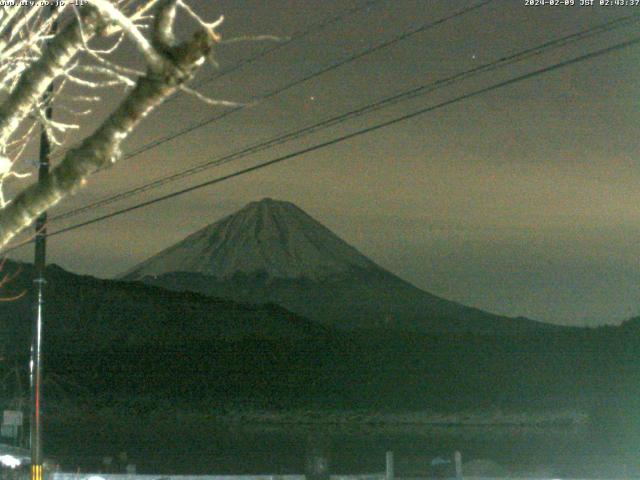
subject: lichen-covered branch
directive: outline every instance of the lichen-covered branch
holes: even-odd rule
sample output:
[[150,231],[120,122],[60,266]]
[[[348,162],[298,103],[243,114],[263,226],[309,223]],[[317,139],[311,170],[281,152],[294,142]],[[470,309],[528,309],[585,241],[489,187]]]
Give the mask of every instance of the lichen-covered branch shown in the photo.
[[64,73],[66,67],[83,45],[83,34],[85,39],[94,35],[102,24],[102,19],[97,11],[84,7],[82,26],[79,22],[71,22],[49,42],[41,57],[31,65],[22,73],[19,81],[6,100],[0,106],[0,145],[6,144],[25,118],[32,112],[34,105],[38,105],[43,95],[53,80]]
[[[191,40],[177,45],[168,44],[156,45],[159,39],[172,38],[164,32],[154,37],[154,48],[161,61],[149,66],[146,74],[138,79],[135,86],[119,106],[92,135],[85,139],[80,146],[69,151],[59,165],[52,170],[47,180],[30,186],[12,200],[10,204],[0,211],[0,248],[4,246],[20,231],[30,225],[38,215],[81,186],[88,176],[118,159],[120,155],[121,144],[145,116],[192,77],[208,55],[216,39],[210,32],[203,29],[195,34]],[[157,15],[173,15],[172,0],[168,0],[160,3]],[[166,30],[167,22],[161,18],[154,23]]]

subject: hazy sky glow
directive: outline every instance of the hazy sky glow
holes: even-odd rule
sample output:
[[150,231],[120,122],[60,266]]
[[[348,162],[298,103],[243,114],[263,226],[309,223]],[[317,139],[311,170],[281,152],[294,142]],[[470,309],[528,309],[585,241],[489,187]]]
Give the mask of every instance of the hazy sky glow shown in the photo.
[[[269,168],[49,240],[49,260],[73,271],[104,277],[114,276],[192,232],[265,195],[295,203],[382,266],[434,294],[497,313],[579,325],[619,321],[640,312],[640,202],[638,154],[640,150],[640,47],[632,47],[484,95]],[[57,213],[282,133],[561,36],[640,11],[640,7],[525,7],[523,1],[497,0],[490,5],[345,66],[150,151],[95,176],[83,192],[59,205]],[[399,33],[474,3],[465,1],[383,0],[317,33],[293,43],[202,88],[210,96],[248,102],[258,96]],[[207,172],[50,227],[55,229],[245,167],[547,65],[637,36],[637,23],[470,80]],[[255,33],[289,36],[313,23],[365,1],[193,1],[193,6],[209,17],[225,12],[225,37]],[[127,144],[132,149],[221,111],[182,96],[156,111]],[[261,50],[265,44],[242,44],[221,48],[218,57],[222,71]],[[32,259],[32,247],[15,252],[15,258]]]

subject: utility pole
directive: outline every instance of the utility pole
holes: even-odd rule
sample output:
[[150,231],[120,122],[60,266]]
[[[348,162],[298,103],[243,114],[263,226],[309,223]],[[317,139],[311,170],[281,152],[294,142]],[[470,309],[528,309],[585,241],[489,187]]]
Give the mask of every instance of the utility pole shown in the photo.
[[[41,413],[42,379],[42,335],[44,308],[44,295],[46,256],[46,234],[47,212],[45,211],[36,219],[35,228],[35,254],[34,258],[35,276],[34,281],[36,293],[35,304],[35,314],[33,318],[31,346],[30,375],[31,397],[30,441],[31,457],[31,480],[43,480],[42,436]],[[46,181],[49,175],[50,141],[45,128],[41,126],[38,174],[38,182],[42,183]],[[51,83],[43,97],[45,119],[52,119],[51,97],[53,93],[53,83]],[[52,3],[48,10],[50,16],[55,8]],[[51,33],[55,33],[56,27],[55,22],[50,28]]]
[[[31,460],[31,480],[42,480],[42,435],[41,426],[42,346],[42,336],[44,305],[44,295],[46,256],[46,231],[47,213],[43,212],[37,219],[35,225],[36,231],[34,264],[35,268],[35,276],[34,281],[36,293],[35,304],[35,314],[33,318],[32,331],[30,371],[31,389],[31,411],[30,434]],[[38,182],[44,182],[49,174],[49,161],[50,145],[48,137],[43,126],[40,137],[40,144],[38,178]],[[52,110],[48,105],[45,110],[46,118],[51,118]]]

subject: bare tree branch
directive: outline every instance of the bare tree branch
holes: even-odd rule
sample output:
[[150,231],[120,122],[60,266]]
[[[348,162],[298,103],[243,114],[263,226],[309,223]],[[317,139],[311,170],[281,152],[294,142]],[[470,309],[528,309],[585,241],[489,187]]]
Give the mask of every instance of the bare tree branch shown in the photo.
[[22,74],[20,80],[8,98],[0,107],[0,145],[6,144],[11,136],[18,128],[20,124],[32,110],[34,105],[39,104],[41,98],[53,79],[64,73],[65,68],[83,45],[83,36],[93,36],[102,24],[101,18],[97,11],[83,6],[83,26],[78,22],[72,22],[50,42],[40,58]]
[[97,8],[103,17],[107,18],[121,27],[123,31],[133,42],[143,55],[150,68],[161,70],[163,65],[163,59],[156,51],[148,40],[142,34],[136,26],[134,22],[121,11],[109,0],[91,0],[92,4]]
[[[153,34],[153,44],[144,41],[141,48],[148,63],[147,73],[138,79],[134,87],[119,106],[94,133],[83,141],[80,146],[67,152],[60,164],[53,169],[46,181],[34,184],[24,190],[0,211],[0,248],[6,245],[17,233],[31,224],[38,215],[84,184],[89,175],[119,159],[121,144],[145,116],[194,76],[198,68],[204,63],[214,44],[220,39],[213,30],[219,23],[208,23],[198,20],[202,28],[188,41],[175,45],[172,31],[175,14],[175,6],[180,4],[173,0],[165,0],[158,2]],[[58,59],[62,58],[66,64],[70,61],[72,48],[83,43],[78,26],[72,33],[66,33],[64,37],[72,37],[63,43],[57,36],[54,40],[60,49],[60,44],[67,45],[67,49],[54,57]],[[108,0],[91,0],[103,7],[100,11],[111,20],[116,21],[125,29],[137,27],[124,20],[103,3]],[[64,73],[64,67],[58,62],[48,66],[50,73],[48,78]],[[141,47],[139,34],[129,34]],[[93,33],[100,23],[93,17]],[[84,36],[88,35],[86,22],[83,26]],[[23,108],[27,111],[26,99]],[[147,48],[154,50],[151,55]],[[196,14],[189,10],[190,15]]]

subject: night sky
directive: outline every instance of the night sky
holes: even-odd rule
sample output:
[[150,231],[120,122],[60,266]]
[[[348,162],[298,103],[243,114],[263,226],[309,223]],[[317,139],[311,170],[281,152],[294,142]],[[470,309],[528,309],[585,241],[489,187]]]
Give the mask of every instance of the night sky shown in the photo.
[[[48,260],[78,273],[110,278],[247,203],[267,196],[295,203],[382,266],[431,293],[497,313],[577,325],[617,322],[640,313],[640,202],[638,154],[640,150],[640,47],[636,46],[516,84],[238,178],[50,239]],[[638,7],[575,7],[525,6],[525,0],[497,0],[491,4],[346,65],[119,164],[94,176],[85,190],[61,203],[53,212],[61,212],[322,119],[600,23],[640,11]],[[381,0],[200,88],[211,97],[249,103],[270,91],[378,43],[477,2],[416,0]],[[49,227],[53,230],[338,136],[521,74],[637,36],[639,22],[434,92],[286,144]],[[290,35],[366,1],[295,0],[201,0],[190,3],[208,19],[225,13],[224,38],[256,34]],[[155,111],[127,142],[129,151],[225,110],[181,95]],[[219,46],[216,59],[222,72],[273,44],[261,42]],[[114,90],[96,109],[103,114],[122,93]],[[31,246],[12,253],[14,258],[32,259]],[[98,116],[83,124],[83,133],[97,124]],[[211,68],[202,72],[201,80],[216,72]],[[121,56],[136,55],[129,48]]]

